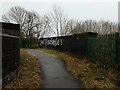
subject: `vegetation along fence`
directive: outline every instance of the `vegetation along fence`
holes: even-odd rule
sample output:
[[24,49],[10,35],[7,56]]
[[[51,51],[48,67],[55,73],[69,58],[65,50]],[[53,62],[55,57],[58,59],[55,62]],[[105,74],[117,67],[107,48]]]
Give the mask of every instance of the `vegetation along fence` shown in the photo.
[[80,56],[84,56],[88,58],[90,60],[94,62],[103,67],[109,67],[116,68],[120,62],[119,59],[120,61],[120,36],[116,33],[117,34],[103,35],[98,35],[97,33],[87,32],[88,33],[74,34],[76,35],[66,36],[57,37],[45,38],[41,38],[39,43],[40,43],[41,48],[42,47],[52,48],[62,51],[67,51]]
[[19,26],[18,24],[2,23],[0,23],[1,24],[2,24],[2,85],[3,87],[12,80],[13,80],[17,73],[19,65],[19,58],[20,60],[19,56],[20,58],[19,54],[20,56],[19,41]]

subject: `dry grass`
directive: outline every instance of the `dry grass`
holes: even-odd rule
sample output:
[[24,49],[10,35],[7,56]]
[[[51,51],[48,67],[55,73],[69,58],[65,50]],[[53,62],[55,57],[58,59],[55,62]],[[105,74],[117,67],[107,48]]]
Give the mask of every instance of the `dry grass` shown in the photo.
[[22,49],[20,51],[20,59],[21,57],[20,62],[20,69],[17,76],[15,80],[14,80],[5,87],[5,89],[14,89],[23,88],[32,89],[39,88],[43,83],[43,82],[40,76],[40,66],[37,62],[37,60],[35,56],[30,53],[29,53],[26,51]]
[[54,55],[58,57],[63,59],[66,64],[68,69],[72,74],[75,79],[80,79],[83,83],[85,85],[82,85],[84,89],[85,88],[117,88],[117,87],[114,81],[116,79],[116,75],[114,74],[110,71],[105,70],[100,68],[95,64],[89,61],[84,58],[77,58],[74,56],[69,54],[56,51],[52,50],[44,49],[40,49],[40,50],[45,52],[51,55]]

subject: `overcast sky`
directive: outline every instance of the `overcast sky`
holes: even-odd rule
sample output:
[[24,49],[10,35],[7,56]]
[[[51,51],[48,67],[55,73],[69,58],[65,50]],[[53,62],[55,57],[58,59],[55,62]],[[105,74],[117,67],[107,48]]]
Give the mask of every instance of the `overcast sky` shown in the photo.
[[112,2],[4,2],[0,3],[0,8],[2,8],[2,10],[0,10],[0,20],[2,15],[7,13],[11,7],[18,6],[20,6],[26,9],[27,10],[31,11],[35,11],[39,13],[41,15],[42,15],[51,11],[52,11],[52,10],[53,5],[55,5],[59,6],[64,9],[64,12],[67,17],[72,19],[79,20],[83,20],[81,21],[91,19],[98,20],[98,21],[102,19],[104,20],[108,20],[114,22],[118,22],[118,2],[114,2],[114,1]]

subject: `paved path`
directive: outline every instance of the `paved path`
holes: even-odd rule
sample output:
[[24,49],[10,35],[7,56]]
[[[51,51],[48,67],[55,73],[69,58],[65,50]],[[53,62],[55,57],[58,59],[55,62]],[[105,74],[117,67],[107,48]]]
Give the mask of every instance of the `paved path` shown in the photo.
[[39,61],[41,65],[42,74],[44,82],[45,82],[43,88],[80,88],[80,82],[72,79],[72,75],[71,77],[70,73],[68,73],[65,67],[63,62],[57,58],[49,55],[43,52],[37,50],[31,49],[27,49],[27,51],[31,52],[36,56],[37,56]]

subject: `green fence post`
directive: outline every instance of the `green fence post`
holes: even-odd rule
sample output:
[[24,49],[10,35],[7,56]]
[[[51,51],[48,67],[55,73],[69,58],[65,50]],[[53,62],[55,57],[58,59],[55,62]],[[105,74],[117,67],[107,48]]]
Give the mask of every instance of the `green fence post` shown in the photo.
[[118,62],[119,64],[118,59],[118,42],[119,34],[117,33],[115,33],[115,47],[116,45],[115,51],[116,49],[116,53],[115,64],[116,62],[115,69],[117,65],[118,68]]
[[88,36],[88,32],[86,36],[85,35],[85,39],[86,47],[85,45],[86,49],[86,50],[85,54],[87,55],[85,55],[87,59],[88,57],[89,59],[88,54],[88,41],[89,37]]

